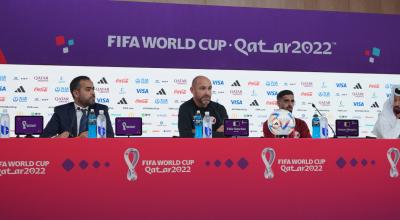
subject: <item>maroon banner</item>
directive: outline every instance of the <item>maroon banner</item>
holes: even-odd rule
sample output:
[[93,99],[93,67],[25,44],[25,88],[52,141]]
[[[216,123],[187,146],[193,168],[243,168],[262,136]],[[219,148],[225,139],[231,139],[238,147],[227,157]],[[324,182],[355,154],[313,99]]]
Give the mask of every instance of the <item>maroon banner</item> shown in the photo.
[[[0,139],[0,193],[1,197],[0,219],[139,219],[320,219],[399,219],[400,178],[392,176],[390,170],[397,169],[394,165],[395,153],[388,154],[388,149],[400,149],[400,142],[396,140],[333,139],[329,140],[297,139],[288,140],[276,139],[185,139],[139,138],[135,139],[63,139]],[[263,161],[262,153],[265,148],[266,155]]]

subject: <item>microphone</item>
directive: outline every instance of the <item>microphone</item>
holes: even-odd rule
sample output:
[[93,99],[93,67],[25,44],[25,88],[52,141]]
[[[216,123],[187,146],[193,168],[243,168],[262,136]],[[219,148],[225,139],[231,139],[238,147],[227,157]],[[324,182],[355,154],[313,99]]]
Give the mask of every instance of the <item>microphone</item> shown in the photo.
[[[314,103],[308,103],[311,104],[313,108],[317,111],[320,116],[322,117],[322,115],[318,108],[316,107]],[[336,134],[334,130],[328,122],[328,126],[334,135],[333,138],[337,138]]]

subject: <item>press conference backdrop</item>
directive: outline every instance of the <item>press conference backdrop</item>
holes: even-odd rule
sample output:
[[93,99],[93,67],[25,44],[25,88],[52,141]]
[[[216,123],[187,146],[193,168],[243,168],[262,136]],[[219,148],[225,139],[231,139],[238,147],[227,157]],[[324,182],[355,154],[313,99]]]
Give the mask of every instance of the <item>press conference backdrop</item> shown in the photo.
[[294,91],[296,101],[294,111],[295,116],[306,121],[309,127],[314,110],[310,103],[314,103],[326,116],[333,127],[335,119],[358,119],[360,123],[360,136],[372,136],[371,131],[384,102],[390,94],[391,82],[400,82],[400,75],[371,74],[321,73],[264,71],[229,70],[138,68],[55,66],[23,65],[0,65],[1,90],[0,95],[0,108],[8,108],[11,116],[20,115],[43,115],[46,122],[51,118],[54,106],[73,101],[69,90],[69,84],[73,77],[80,75],[87,75],[93,80],[96,94],[96,102],[108,105],[113,124],[115,117],[132,116],[143,118],[143,137],[170,137],[178,134],[177,123],[179,106],[192,97],[189,89],[192,79],[197,75],[205,75],[211,79],[213,88],[212,100],[222,104],[226,107],[230,118],[247,118],[250,122],[250,137],[262,137],[262,124],[276,107],[276,95],[280,90],[287,89]]
[[359,119],[361,127],[361,136],[369,135],[385,100],[389,94],[391,84],[399,83],[400,63],[399,28],[400,16],[368,14],[230,7],[107,1],[67,1],[0,1],[0,21],[4,21],[0,38],[0,78],[0,108],[8,108],[11,116],[25,114],[43,114],[46,123],[51,116],[54,106],[72,101],[68,86],[71,79],[79,75],[87,75],[93,79],[96,87],[96,102],[109,105],[112,118],[119,116],[138,116],[144,118],[143,136],[177,136],[177,117],[179,105],[191,97],[189,89],[191,81],[195,75],[207,75],[212,81],[214,93],[212,99],[226,106],[230,118],[248,118],[250,122],[250,136],[257,137],[262,135],[261,125],[276,107],[276,94],[283,89],[292,89],[295,93],[297,103],[293,114],[309,123],[314,112],[310,103],[314,104],[326,113],[333,126],[335,119]]

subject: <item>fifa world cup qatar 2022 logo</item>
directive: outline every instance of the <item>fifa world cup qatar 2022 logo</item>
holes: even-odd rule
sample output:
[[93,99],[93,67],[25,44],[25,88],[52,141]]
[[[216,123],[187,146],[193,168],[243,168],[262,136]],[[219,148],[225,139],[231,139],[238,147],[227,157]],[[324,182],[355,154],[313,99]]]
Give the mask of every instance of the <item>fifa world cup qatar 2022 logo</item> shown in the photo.
[[[264,174],[265,179],[270,180],[274,178],[274,174],[272,168],[272,166],[276,156],[276,154],[273,148],[267,147],[268,148],[264,148],[261,154],[261,157],[266,167]],[[269,159],[267,159],[267,154],[269,157]]]
[[[139,158],[139,151],[135,148],[129,148],[125,151],[124,156],[125,162],[128,167],[127,177],[128,181],[136,181],[138,178],[138,176],[135,170],[136,165],[138,164]],[[134,156],[133,157],[132,160],[130,159],[130,155]]]
[[[397,178],[399,175],[398,168],[397,170],[397,165],[399,161],[400,155],[400,151],[396,148],[390,148],[387,152],[387,156],[390,166],[390,177],[393,178]],[[394,155],[394,157],[391,156]]]

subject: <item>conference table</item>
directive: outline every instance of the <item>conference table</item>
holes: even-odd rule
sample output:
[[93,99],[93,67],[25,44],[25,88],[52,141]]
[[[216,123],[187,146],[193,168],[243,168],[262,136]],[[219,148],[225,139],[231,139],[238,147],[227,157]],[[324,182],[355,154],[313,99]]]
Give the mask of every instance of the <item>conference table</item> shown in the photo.
[[400,140],[354,139],[274,139],[252,138],[200,139],[174,138],[124,138],[102,139],[60,139],[12,138],[0,140],[0,220],[19,219],[97,219],[294,219],[298,220],[309,219],[400,219],[400,178],[395,175],[397,164],[396,159],[400,144]]

